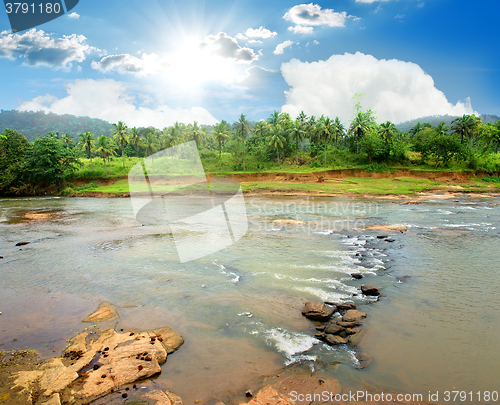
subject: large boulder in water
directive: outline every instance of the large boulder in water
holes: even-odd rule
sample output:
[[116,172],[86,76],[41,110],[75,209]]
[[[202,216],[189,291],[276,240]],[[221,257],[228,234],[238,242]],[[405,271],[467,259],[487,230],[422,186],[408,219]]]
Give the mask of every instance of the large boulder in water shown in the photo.
[[344,322],[349,322],[347,323],[355,322],[359,322],[364,318],[368,315],[367,314],[358,310],[349,310],[343,315],[342,320]]
[[331,317],[335,311],[335,307],[328,306],[323,302],[306,302],[302,310],[302,314],[306,317],[313,320],[321,321],[325,321],[331,318]]
[[367,296],[376,296],[380,295],[380,293],[378,289],[376,287],[372,286],[366,286],[362,285],[361,288],[362,293]]

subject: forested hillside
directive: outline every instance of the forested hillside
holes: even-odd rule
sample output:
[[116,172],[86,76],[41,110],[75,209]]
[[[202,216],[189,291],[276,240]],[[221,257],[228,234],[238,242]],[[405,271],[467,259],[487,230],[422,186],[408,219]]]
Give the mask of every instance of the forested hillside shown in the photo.
[[[433,115],[407,121],[396,124],[397,129],[401,132],[408,132],[419,122],[422,124],[427,123],[434,127],[438,126],[440,122],[444,122],[446,126],[451,126],[451,123],[459,116],[443,115]],[[485,124],[490,123],[494,123],[500,120],[500,116],[492,115],[485,115],[480,116],[481,121]]]
[[6,129],[11,129],[23,134],[29,141],[34,141],[35,138],[46,135],[50,132],[59,133],[59,138],[66,133],[70,133],[74,141],[77,141],[80,133],[90,132],[96,135],[109,135],[112,126],[109,122],[99,119],[87,117],[78,117],[69,114],[59,115],[50,112],[46,113],[42,111],[35,112],[31,111],[0,110],[0,134]]

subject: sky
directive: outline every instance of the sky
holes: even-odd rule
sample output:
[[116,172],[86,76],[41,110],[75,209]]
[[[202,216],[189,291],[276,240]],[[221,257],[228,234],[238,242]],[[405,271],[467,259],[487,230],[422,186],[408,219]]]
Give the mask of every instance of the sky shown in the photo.
[[6,10],[0,8],[0,109],[41,110],[103,119],[113,123],[123,120],[128,126],[151,126],[162,128],[175,122],[213,124],[223,120],[234,123],[242,113],[254,121],[268,118],[273,111],[288,112],[294,119],[302,110],[308,115],[338,117],[348,125],[354,113],[354,94],[363,94],[362,107],[373,109],[378,122],[389,120],[395,123],[430,115],[500,114],[500,55],[498,51],[500,2],[496,0],[347,0],[307,2],[280,0],[203,1],[199,0],[80,0],[77,6],[64,15],[30,30],[12,33]]

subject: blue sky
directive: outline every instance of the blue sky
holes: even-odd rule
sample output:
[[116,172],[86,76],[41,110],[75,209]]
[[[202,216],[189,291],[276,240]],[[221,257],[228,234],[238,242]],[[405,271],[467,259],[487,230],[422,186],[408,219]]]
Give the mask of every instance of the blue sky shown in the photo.
[[475,113],[500,115],[500,60],[497,49],[499,31],[496,19],[500,11],[500,1],[467,2],[459,0],[345,0],[307,3],[295,1],[198,1],[81,0],[71,13],[30,30],[12,34],[6,12],[0,12],[0,66],[2,77],[0,109],[40,110],[91,116],[113,122],[124,120],[130,127],[151,125],[161,128],[176,121],[212,124],[223,119],[233,123],[242,112],[254,120],[266,118],[275,110],[288,112],[294,117],[303,109],[308,115],[339,116],[347,124],[353,112],[352,95],[364,92],[363,107],[374,109],[379,121],[391,120],[397,122],[432,114],[452,114]]

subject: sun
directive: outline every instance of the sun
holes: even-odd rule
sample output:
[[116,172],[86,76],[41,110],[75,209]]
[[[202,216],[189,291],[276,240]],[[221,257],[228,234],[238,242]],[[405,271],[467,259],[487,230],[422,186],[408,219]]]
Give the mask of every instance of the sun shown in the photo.
[[236,80],[242,68],[232,61],[216,55],[205,48],[200,47],[201,41],[199,38],[189,37],[183,40],[181,45],[168,57],[168,65],[166,69],[166,80],[184,88],[198,88],[213,83],[224,84],[228,85]]

